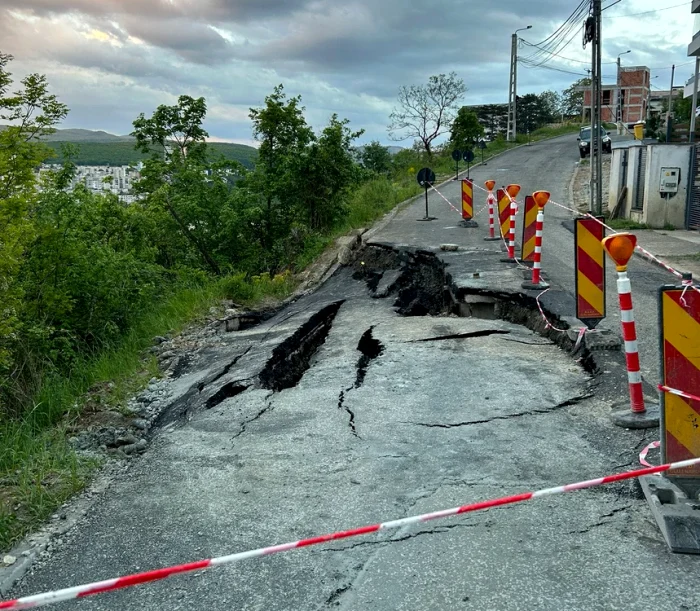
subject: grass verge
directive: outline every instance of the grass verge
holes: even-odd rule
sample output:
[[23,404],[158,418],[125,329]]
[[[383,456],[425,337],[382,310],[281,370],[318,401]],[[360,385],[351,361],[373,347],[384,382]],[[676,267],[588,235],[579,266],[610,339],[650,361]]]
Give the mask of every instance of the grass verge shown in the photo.
[[616,230],[640,230],[651,229],[650,225],[643,223],[639,223],[630,219],[609,219],[605,221],[610,227]]

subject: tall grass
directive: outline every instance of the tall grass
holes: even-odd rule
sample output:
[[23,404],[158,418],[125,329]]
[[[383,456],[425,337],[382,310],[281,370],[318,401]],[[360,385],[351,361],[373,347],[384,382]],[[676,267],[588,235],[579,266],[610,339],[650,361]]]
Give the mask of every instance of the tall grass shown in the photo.
[[96,399],[108,403],[104,407],[116,409],[158,372],[154,357],[144,357],[143,350],[152,344],[153,336],[177,332],[186,324],[203,315],[222,294],[221,284],[212,282],[198,287],[181,289],[143,315],[117,345],[106,349],[95,357],[79,362],[67,376],[52,375],[44,379],[32,409],[20,420],[0,419],[0,548],[6,548],[47,517],[70,496],[82,488],[97,462],[79,458],[67,442],[67,428],[79,415],[83,406],[81,399],[89,389],[102,383],[110,383],[109,391],[98,395]]

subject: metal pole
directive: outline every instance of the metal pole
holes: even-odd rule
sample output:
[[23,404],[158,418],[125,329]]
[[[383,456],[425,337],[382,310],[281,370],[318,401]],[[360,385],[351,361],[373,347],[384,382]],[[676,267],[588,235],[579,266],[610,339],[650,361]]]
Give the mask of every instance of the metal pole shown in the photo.
[[514,85],[514,79],[515,61],[517,50],[517,35],[515,32],[512,36],[511,47],[511,60],[509,78],[509,93],[508,110],[507,133],[507,141],[511,141],[514,130],[513,122],[515,97],[513,83]]
[[594,154],[596,140],[594,134],[595,114],[596,84],[596,49],[595,44],[592,44],[592,66],[590,72],[591,83],[590,84],[591,91],[590,108],[590,127],[591,131],[590,136],[590,174],[589,187],[590,193],[589,212],[595,215],[595,171]]
[[[622,121],[622,114],[621,109],[622,109],[621,86],[621,58],[618,54],[617,61],[617,97],[616,120],[619,125]],[[618,133],[619,135],[621,131],[618,124]]]
[[601,60],[602,52],[602,0],[594,0],[595,34],[594,45],[596,49],[596,98],[595,102],[596,108],[596,139],[597,143],[596,168],[596,195],[595,210],[594,214],[598,216],[602,215],[602,140],[601,136],[602,122],[601,104],[602,100],[602,64]]
[[694,79],[692,103],[690,127],[689,139],[690,143],[695,141],[696,112],[698,95],[698,79],[700,76],[700,56],[697,56],[695,66],[695,75]]
[[666,143],[670,142],[672,136],[671,121],[671,111],[673,100],[673,92],[675,72],[675,65],[672,66],[671,82],[669,94],[668,105],[666,116]]
[[513,131],[513,141],[517,140],[517,57],[518,37],[516,32],[513,36],[513,117],[512,121]]

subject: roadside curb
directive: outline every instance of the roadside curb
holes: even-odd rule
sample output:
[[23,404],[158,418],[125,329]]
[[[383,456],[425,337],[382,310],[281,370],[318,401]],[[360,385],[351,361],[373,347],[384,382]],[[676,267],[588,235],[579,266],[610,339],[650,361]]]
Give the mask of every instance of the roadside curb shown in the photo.
[[[649,258],[639,251],[635,250],[634,253],[635,258],[638,258],[646,262],[651,264],[660,269],[665,271],[671,275],[672,275],[662,264]],[[684,273],[684,270],[678,269],[679,272]],[[677,281],[680,282],[680,280]]]

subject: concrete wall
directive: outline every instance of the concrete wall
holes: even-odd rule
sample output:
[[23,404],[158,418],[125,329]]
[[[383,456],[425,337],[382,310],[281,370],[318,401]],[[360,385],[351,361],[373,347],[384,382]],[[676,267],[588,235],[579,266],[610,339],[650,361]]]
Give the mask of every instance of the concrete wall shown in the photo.
[[629,218],[641,223],[641,212],[633,209],[637,198],[637,174],[639,157],[643,148],[642,146],[630,146],[628,150],[628,155],[627,178],[626,183],[628,188],[628,192],[624,210],[621,216],[624,218]]
[[[612,150],[609,191],[608,210],[612,211],[616,204],[620,193],[624,185],[622,183],[623,174],[624,170],[622,166],[623,158],[624,160],[625,149],[621,148],[617,148]],[[625,203],[621,209],[623,213],[627,206]]]
[[[664,144],[662,145],[649,145],[647,149],[646,172],[646,182],[642,222],[646,223],[655,228],[663,228],[667,223],[678,229],[684,229],[686,220],[687,193],[691,146],[683,145]],[[678,193],[669,197],[658,193],[662,167],[679,167],[681,172]]]

